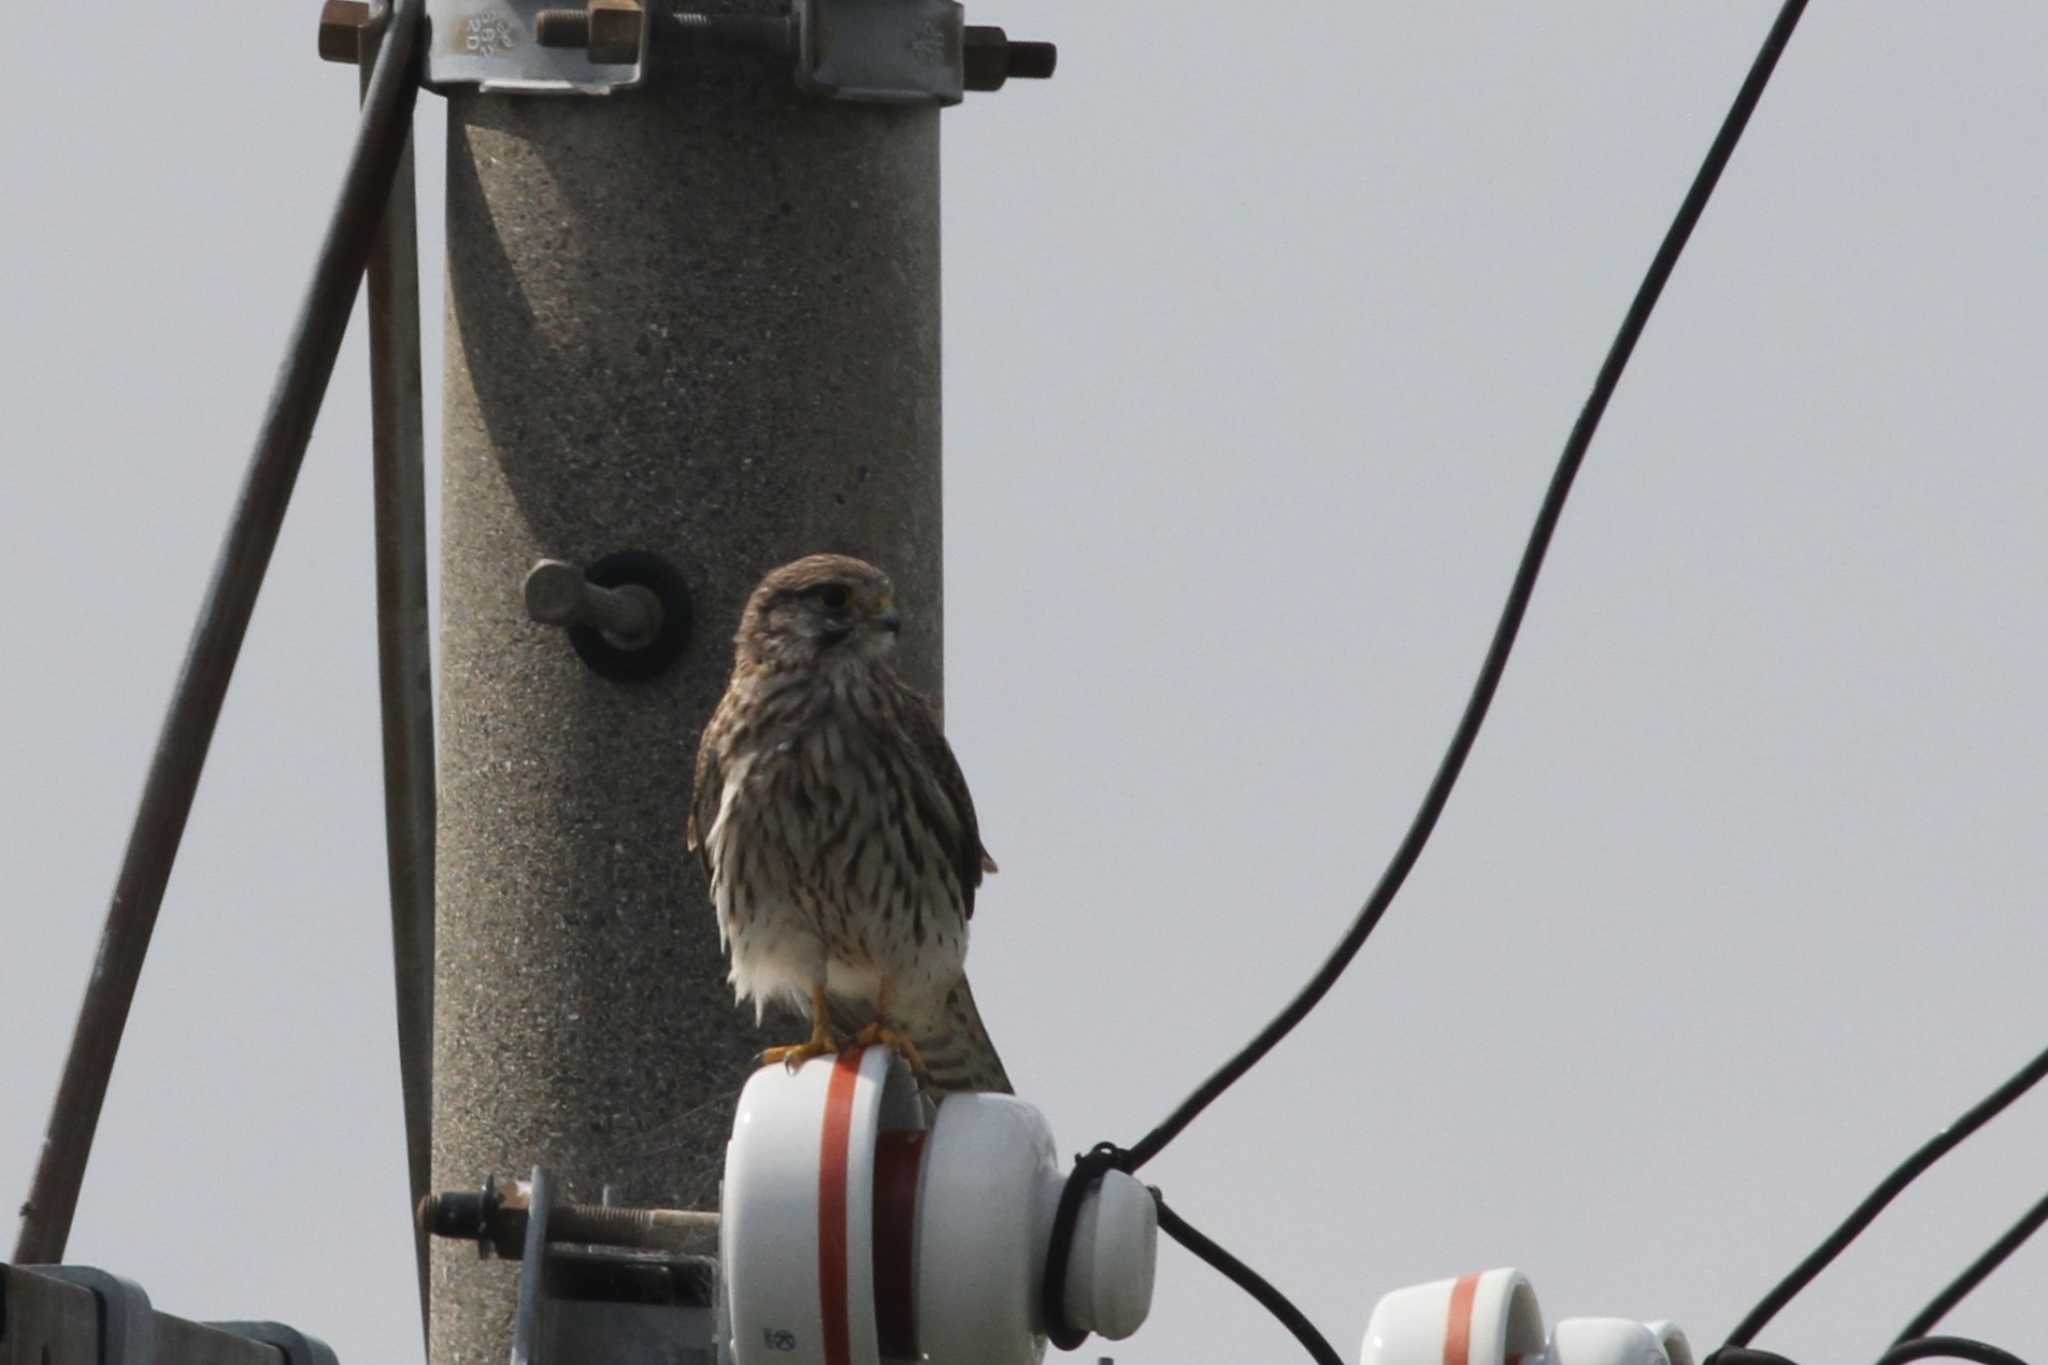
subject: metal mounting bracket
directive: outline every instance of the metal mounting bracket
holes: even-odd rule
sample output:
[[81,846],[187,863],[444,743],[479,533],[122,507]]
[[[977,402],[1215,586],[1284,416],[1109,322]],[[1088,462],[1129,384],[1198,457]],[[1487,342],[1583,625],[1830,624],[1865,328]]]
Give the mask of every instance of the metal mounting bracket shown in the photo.
[[[707,14],[674,7],[678,0],[426,0],[430,31],[424,81],[432,89],[469,85],[491,93],[608,95],[643,83],[653,42],[748,51],[792,62],[797,90],[812,98],[898,104],[958,104],[966,91],[997,91],[1012,77],[1047,79],[1054,71],[1058,52],[1052,43],[1013,41],[1000,27],[967,25],[961,0],[789,0],[778,14]],[[325,0],[319,50],[327,60],[356,62],[361,32],[375,20],[366,0]]]
[[510,1356],[511,1365],[539,1365],[541,1354],[542,1315],[545,1298],[543,1287],[548,1264],[546,1223],[553,1206],[552,1183],[543,1167],[535,1166],[528,1191],[528,1217],[525,1233],[512,1346]]
[[[661,1361],[679,1365],[717,1365],[714,1303],[717,1299],[715,1259],[652,1247],[649,1243],[582,1242],[582,1237],[615,1237],[635,1224],[630,1217],[613,1227],[593,1217],[609,1209],[557,1203],[552,1181],[544,1168],[535,1167],[524,1192],[525,1220],[510,1365],[571,1365],[587,1361]],[[468,1235],[463,1218],[450,1216],[449,1235]],[[467,1200],[448,1209],[451,1216],[469,1213]],[[647,1218],[649,1210],[619,1210],[623,1214]],[[558,1220],[569,1244],[555,1234]]]
[[92,1291],[98,1302],[100,1326],[100,1365],[154,1365],[156,1358],[155,1315],[147,1295],[136,1282],[94,1267],[70,1265],[40,1265],[23,1267],[43,1276],[79,1285]]
[[308,1336],[282,1324],[264,1321],[227,1321],[206,1324],[214,1329],[272,1346],[281,1352],[287,1365],[337,1365],[337,1358],[333,1350],[320,1339]]
[[957,104],[963,99],[965,75],[963,6],[955,0],[795,0],[799,48],[796,83],[807,95],[872,102]]
[[582,10],[588,25],[584,45],[560,46],[540,42],[542,12],[562,13],[562,0],[427,0],[430,39],[425,64],[424,84],[437,89],[466,84],[491,93],[606,95],[637,86],[644,79],[649,42],[649,6],[637,0],[589,0]]

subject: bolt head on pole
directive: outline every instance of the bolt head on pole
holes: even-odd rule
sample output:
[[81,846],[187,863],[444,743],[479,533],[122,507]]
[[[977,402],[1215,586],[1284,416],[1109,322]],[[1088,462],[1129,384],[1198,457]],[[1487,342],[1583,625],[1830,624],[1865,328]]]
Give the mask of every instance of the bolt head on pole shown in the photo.
[[325,0],[321,11],[318,34],[318,53],[322,61],[353,64],[359,63],[361,34],[371,25],[371,6],[363,0]]
[[577,621],[586,589],[582,570],[561,560],[542,560],[534,565],[524,580],[523,590],[526,608],[530,618],[540,624],[567,625]]

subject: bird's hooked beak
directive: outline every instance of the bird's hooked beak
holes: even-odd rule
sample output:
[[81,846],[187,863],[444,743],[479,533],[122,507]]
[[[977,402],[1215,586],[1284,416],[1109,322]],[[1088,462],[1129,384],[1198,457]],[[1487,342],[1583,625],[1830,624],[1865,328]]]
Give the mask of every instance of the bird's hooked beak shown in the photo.
[[891,603],[883,607],[874,618],[877,625],[882,629],[893,635],[899,633],[901,628],[901,617],[897,608]]

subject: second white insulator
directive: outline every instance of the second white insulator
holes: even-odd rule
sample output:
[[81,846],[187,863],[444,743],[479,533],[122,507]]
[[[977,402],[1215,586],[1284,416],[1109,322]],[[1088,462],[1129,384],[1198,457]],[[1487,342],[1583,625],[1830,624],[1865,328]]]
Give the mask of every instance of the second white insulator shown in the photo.
[[[1050,1131],[1036,1108],[1005,1095],[953,1095],[942,1104],[926,1144],[919,1208],[917,1255],[918,1342],[934,1365],[1031,1365],[1045,1350],[1039,1294],[1055,1211],[1066,1180]],[[1135,1333],[1150,1309],[1156,1257],[1157,1209],[1147,1189],[1129,1175],[1111,1171],[1085,1198],[1079,1211],[1066,1276],[1065,1309],[1071,1326],[1114,1340]]]

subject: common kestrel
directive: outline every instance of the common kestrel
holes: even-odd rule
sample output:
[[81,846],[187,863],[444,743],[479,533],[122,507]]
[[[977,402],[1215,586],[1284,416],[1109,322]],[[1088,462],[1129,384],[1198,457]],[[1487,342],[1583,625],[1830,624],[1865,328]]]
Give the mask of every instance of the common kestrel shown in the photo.
[[868,1020],[852,1042],[895,1044],[935,1093],[962,1090],[1010,1092],[1010,1082],[981,1022],[963,968],[976,889],[996,866],[983,847],[967,785],[929,700],[899,680],[891,661],[901,623],[889,578],[864,560],[816,554],[772,571],[753,592],[743,610],[730,683],[699,744],[686,842],[703,859],[736,997],[755,1002],[758,1021],[770,1000],[782,1000],[811,1017],[810,1039],[763,1055],[793,1065],[842,1047],[833,1022]]

